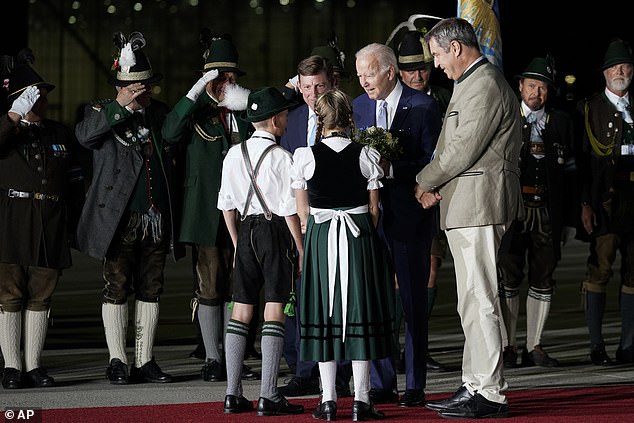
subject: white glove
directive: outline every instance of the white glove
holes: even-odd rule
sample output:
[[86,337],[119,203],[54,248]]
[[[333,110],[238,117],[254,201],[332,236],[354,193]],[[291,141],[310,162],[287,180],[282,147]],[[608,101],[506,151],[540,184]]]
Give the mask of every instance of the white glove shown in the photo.
[[38,100],[40,96],[40,92],[38,86],[28,86],[22,93],[19,97],[15,99],[9,111],[18,114],[23,119],[29,111],[31,111],[34,105]]
[[217,78],[219,73],[217,69],[212,70],[204,73],[202,77],[195,83],[186,95],[186,97],[195,102],[199,96],[203,93],[208,82]]
[[300,76],[296,75],[295,76],[289,79],[288,81],[294,90],[299,92],[299,77]]
[[576,227],[565,226],[562,228],[561,241],[563,246],[564,246],[571,240],[575,238],[576,234]]

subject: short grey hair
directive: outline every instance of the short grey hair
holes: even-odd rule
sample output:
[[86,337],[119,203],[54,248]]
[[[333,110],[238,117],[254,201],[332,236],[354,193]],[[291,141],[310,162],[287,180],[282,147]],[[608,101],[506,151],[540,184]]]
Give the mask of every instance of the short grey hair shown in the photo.
[[355,55],[357,59],[368,56],[374,56],[377,60],[379,64],[379,69],[382,71],[387,72],[391,66],[396,73],[398,70],[398,64],[396,56],[392,48],[386,45],[378,43],[372,43],[360,49]]
[[480,50],[480,46],[473,27],[467,20],[461,18],[454,17],[441,20],[429,31],[425,34],[424,38],[427,43],[432,39],[446,52],[449,52],[451,41],[457,41],[461,44],[467,47],[471,47]]

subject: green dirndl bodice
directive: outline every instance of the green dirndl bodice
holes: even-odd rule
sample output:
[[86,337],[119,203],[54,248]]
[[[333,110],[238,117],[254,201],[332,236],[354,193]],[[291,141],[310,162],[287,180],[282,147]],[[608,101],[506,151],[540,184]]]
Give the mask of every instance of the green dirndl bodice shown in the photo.
[[332,220],[316,224],[313,215],[309,216],[305,238],[302,284],[299,300],[300,336],[300,359],[313,361],[348,360],[366,360],[387,357],[390,353],[393,319],[394,278],[388,262],[387,253],[372,224],[370,213],[349,214],[360,230],[359,236],[355,238],[345,225],[340,224],[339,229],[348,231],[348,257],[349,267],[346,333],[343,339],[343,329],[340,269],[337,262],[337,273],[334,290],[334,307],[332,316],[329,316],[328,267],[328,233]]

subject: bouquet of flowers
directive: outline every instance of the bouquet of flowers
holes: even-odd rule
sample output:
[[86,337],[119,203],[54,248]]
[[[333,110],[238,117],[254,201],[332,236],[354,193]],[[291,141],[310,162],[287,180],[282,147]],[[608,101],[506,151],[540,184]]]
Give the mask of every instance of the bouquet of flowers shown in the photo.
[[380,153],[381,157],[387,160],[394,160],[400,158],[403,152],[402,146],[398,142],[398,138],[393,136],[389,131],[379,127],[371,126],[357,131],[356,137],[355,141],[361,144],[370,146],[377,150]]

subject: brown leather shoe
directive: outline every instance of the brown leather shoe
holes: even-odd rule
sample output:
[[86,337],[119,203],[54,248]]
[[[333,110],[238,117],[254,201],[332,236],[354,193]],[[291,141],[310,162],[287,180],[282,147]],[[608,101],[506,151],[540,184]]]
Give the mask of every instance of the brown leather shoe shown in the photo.
[[525,348],[522,355],[522,366],[527,367],[531,366],[552,367],[559,367],[559,361],[551,357],[542,349],[541,345],[536,345],[532,351],[528,353]]

